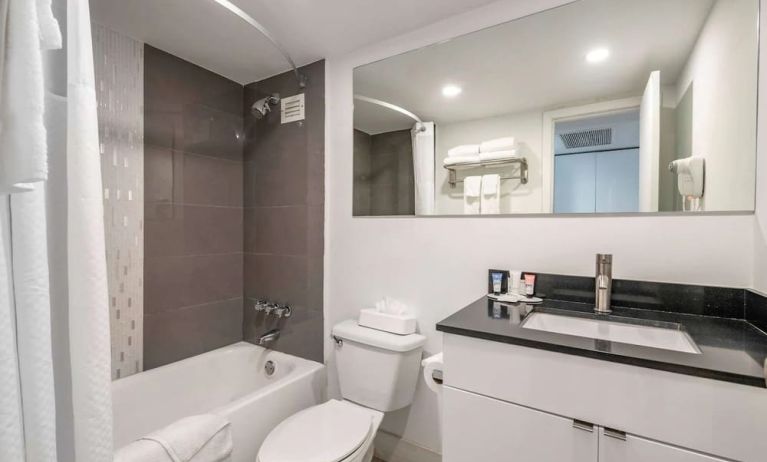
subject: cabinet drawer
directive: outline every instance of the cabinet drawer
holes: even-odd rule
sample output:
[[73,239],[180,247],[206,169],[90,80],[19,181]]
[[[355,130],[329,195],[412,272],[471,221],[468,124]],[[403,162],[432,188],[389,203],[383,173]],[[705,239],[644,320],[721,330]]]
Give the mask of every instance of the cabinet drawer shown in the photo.
[[584,423],[579,423],[569,419],[452,388],[446,386],[443,391],[443,462],[465,462],[469,461],[500,462],[532,461],[539,462],[596,462],[598,454],[597,428]]
[[599,462],[651,462],[655,461],[672,462],[726,462],[725,460],[639,437],[629,434],[614,436],[609,429],[599,428]]

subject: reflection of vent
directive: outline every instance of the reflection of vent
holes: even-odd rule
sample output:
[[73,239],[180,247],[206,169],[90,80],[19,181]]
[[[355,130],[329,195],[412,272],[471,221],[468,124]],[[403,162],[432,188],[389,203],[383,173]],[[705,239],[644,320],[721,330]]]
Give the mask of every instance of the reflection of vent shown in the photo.
[[565,133],[564,133],[559,136],[567,149],[574,149],[608,145],[612,143],[612,128],[605,128],[603,129],[594,129]]

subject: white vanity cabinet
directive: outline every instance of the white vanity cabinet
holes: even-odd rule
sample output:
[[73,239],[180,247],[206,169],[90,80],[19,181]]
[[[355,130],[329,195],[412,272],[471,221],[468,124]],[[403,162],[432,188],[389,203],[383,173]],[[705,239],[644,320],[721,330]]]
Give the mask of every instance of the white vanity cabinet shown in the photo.
[[598,454],[597,435],[596,429],[572,420],[464,391],[446,387],[443,391],[443,462],[462,462],[473,461],[492,462],[510,461],[595,462]]
[[464,391],[448,387],[443,390],[444,421],[443,462],[464,462],[474,460],[486,462],[709,462],[726,462],[725,460],[585,422],[548,413]]
[[526,462],[711,462],[722,461],[765,462],[767,455],[767,389],[562,353],[446,333],[444,337],[443,440],[443,462]]

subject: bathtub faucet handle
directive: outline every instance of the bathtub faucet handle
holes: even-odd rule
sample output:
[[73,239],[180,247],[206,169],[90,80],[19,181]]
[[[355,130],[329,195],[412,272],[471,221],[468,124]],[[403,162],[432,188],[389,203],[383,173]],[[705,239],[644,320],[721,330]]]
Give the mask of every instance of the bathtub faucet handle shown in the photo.
[[278,319],[279,318],[288,318],[292,316],[292,310],[290,306],[286,304],[284,305],[278,305],[274,312]]
[[257,312],[261,312],[265,310],[268,304],[265,300],[260,299],[256,299],[254,303],[254,310]]

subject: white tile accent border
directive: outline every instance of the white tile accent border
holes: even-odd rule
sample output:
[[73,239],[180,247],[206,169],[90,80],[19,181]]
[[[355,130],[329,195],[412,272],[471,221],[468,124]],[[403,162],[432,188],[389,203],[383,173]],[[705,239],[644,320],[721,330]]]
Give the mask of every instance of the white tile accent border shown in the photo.
[[97,94],[104,194],[104,204],[111,332],[112,378],[116,379],[140,372],[143,368],[143,334],[144,186],[143,106],[144,100],[144,44],[94,23],[93,32],[94,58]]

